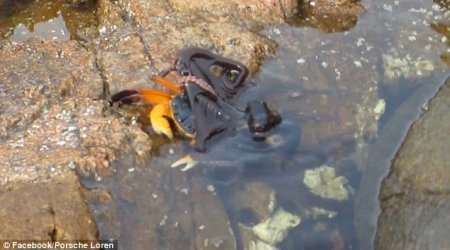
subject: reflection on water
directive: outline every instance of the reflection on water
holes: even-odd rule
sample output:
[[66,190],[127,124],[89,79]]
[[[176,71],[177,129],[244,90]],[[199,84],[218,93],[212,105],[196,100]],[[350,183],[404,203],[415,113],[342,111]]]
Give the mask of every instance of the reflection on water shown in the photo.
[[30,31],[25,25],[21,23],[16,26],[13,33],[10,37],[11,40],[16,41],[24,41],[30,38],[36,38],[56,40],[62,41],[70,39],[70,34],[67,29],[66,24],[60,13],[56,18],[49,19],[48,21],[38,23],[34,25],[34,31]]
[[55,1],[35,0],[21,0],[17,1],[7,0],[0,0],[0,39],[10,37],[12,40],[21,41],[31,38],[39,38],[56,40],[81,39],[85,39],[87,29],[97,26],[97,22],[95,10],[96,6],[95,1],[81,1],[81,4],[70,4],[70,1],[60,0]]

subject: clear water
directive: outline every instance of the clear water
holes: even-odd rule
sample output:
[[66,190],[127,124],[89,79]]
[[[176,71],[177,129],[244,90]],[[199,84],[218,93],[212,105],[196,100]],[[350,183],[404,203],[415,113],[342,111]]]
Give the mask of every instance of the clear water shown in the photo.
[[37,0],[21,0],[17,1],[11,0],[2,0],[0,3],[0,38],[8,38],[15,41],[22,41],[33,38],[47,39],[57,41],[62,41],[72,39],[80,40],[85,39],[86,30],[97,25],[97,21],[95,7],[95,1],[87,1],[83,4],[68,4],[68,1],[60,0],[55,1]]
[[[363,1],[366,12],[352,17],[351,25],[343,26],[336,20],[319,29],[304,25],[303,21],[268,27],[261,31],[278,43],[276,57],[265,59],[259,73],[251,79],[257,85],[243,94],[240,105],[249,100],[264,99],[301,124],[303,137],[297,150],[274,168],[254,175],[236,175],[233,184],[219,185],[198,168],[185,172],[167,167],[186,152],[186,143],[176,139],[173,143],[152,135],[156,145],[144,165],[136,163],[134,159],[125,159],[114,163],[114,174],[108,178],[82,180],[96,198],[90,202],[102,238],[118,239],[122,249],[160,249],[209,248],[232,249],[236,240],[247,246],[250,242],[261,249],[258,237],[249,236],[256,226],[271,219],[281,221],[275,211],[284,211],[284,216],[292,216],[285,224],[274,226],[284,236],[272,242],[272,246],[281,249],[369,249],[376,228],[378,188],[392,158],[409,126],[421,112],[421,108],[434,93],[449,72],[450,44],[450,13],[446,2],[416,1]],[[16,1],[0,1],[0,25],[1,36],[20,41],[33,37],[57,40],[82,39],[84,29],[95,25],[93,8],[75,8],[62,2]],[[106,192],[111,199],[100,199]],[[230,152],[224,149],[224,157]]]

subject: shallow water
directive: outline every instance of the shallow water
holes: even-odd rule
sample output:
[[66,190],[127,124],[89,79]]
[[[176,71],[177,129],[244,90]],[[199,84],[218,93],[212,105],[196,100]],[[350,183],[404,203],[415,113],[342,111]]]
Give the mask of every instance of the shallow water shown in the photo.
[[22,41],[33,38],[47,39],[57,41],[62,41],[72,39],[85,39],[85,30],[96,26],[97,20],[95,14],[95,5],[94,1],[87,1],[83,4],[70,4],[63,0],[52,1],[38,0],[22,0],[18,1],[6,0],[0,1],[0,39],[4,38],[8,38],[14,41]]
[[[317,145],[328,154],[327,164],[338,169],[345,168],[362,174],[343,172],[356,191],[355,196],[350,196],[350,203],[356,202],[354,207],[346,207],[327,223],[336,223],[345,240],[345,249],[372,249],[379,209],[378,194],[382,179],[387,175],[389,166],[409,127],[420,114],[428,101],[437,91],[448,75],[448,46],[449,12],[430,2],[425,3],[400,2],[390,3],[366,3],[367,12],[358,17],[358,24],[344,33],[320,34],[308,27],[278,26],[265,31],[279,42],[277,57],[266,62],[261,72],[260,78],[268,93],[278,93],[274,95],[259,94],[273,100],[278,106],[286,108],[304,118],[303,126],[305,137],[302,143]],[[310,235],[312,239],[302,239],[289,246],[301,246],[305,249],[331,249],[330,245],[316,245],[331,237],[329,233],[318,239]],[[348,220],[352,220],[354,226],[347,224]],[[379,106],[384,106],[378,115]],[[333,154],[335,150],[340,151],[338,155]],[[334,247],[339,244],[335,240]],[[284,90],[284,84],[289,85]]]
[[[278,43],[277,55],[264,61],[259,73],[251,79],[257,84],[242,95],[239,104],[243,106],[249,100],[264,99],[299,122],[302,128],[302,138],[299,148],[278,166],[258,174],[243,175],[232,173],[234,182],[224,184],[206,175],[204,170],[195,168],[187,173],[166,167],[184,154],[187,145],[181,141],[170,142],[152,135],[158,144],[143,167],[129,158],[114,163],[114,173],[110,178],[84,179],[84,184],[98,196],[91,205],[102,239],[118,239],[122,249],[175,249],[211,247],[217,246],[222,249],[232,249],[236,239],[243,244],[260,244],[257,238],[249,235],[280,211],[291,219],[277,228],[285,236],[280,240],[273,240],[272,245],[282,249],[371,249],[378,212],[377,190],[390,162],[410,125],[420,113],[423,106],[442,83],[449,70],[449,7],[429,1],[365,1],[366,12],[352,18],[351,26],[342,25],[336,20],[337,28],[325,27],[320,30],[341,32],[325,33],[309,26],[283,25],[269,27],[262,32]],[[56,40],[83,39],[83,30],[96,24],[92,10],[71,6],[58,1],[51,4],[35,1],[21,1],[15,4],[10,1],[0,1],[8,10],[0,8],[0,31],[2,36],[17,41],[25,40],[33,37]],[[101,200],[105,195],[112,198]]]

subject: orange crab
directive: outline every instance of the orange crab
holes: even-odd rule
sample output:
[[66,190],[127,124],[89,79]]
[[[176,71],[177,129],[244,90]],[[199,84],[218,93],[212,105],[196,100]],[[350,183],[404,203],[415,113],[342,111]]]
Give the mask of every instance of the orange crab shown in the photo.
[[126,104],[133,104],[137,103],[150,104],[154,105],[148,114],[152,127],[157,134],[164,135],[171,139],[173,139],[174,134],[171,127],[171,124],[175,124],[178,130],[186,137],[193,138],[194,134],[193,130],[189,129],[189,125],[183,124],[181,120],[173,114],[180,109],[178,108],[172,108],[177,105],[183,105],[182,101],[178,100],[177,96],[181,97],[184,89],[179,85],[172,82],[162,77],[153,77],[151,81],[165,87],[174,93],[172,93],[161,90],[147,88],[129,89],[123,90],[115,94],[111,98],[113,103],[118,102],[119,105]]
[[[187,48],[180,51],[173,67],[159,76],[150,79],[155,83],[167,88],[170,92],[147,88],[127,89],[114,94],[111,98],[112,103],[127,104],[133,104],[137,103],[154,105],[149,114],[149,118],[154,131],[158,134],[162,134],[172,139],[174,135],[174,130],[186,137],[193,139],[197,151],[205,151],[204,143],[208,138],[230,126],[233,122],[242,118],[245,114],[232,105],[233,99],[239,90],[245,86],[244,82],[248,73],[247,68],[238,62],[213,54],[207,50],[196,48]],[[165,78],[170,72],[175,72],[177,79],[177,84]]]

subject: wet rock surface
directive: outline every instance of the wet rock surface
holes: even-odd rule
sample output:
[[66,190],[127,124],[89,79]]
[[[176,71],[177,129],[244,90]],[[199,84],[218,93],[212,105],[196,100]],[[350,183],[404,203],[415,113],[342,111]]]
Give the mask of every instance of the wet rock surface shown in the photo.
[[357,16],[365,11],[364,7],[359,1],[351,0],[303,0],[299,1],[298,8],[299,15],[296,17],[291,17],[290,21],[294,24],[299,25],[306,25],[314,27],[325,32],[340,32],[348,30],[355,26],[357,22]]
[[448,173],[450,169],[448,152],[446,149],[450,146],[448,138],[443,134],[450,129],[448,110],[450,91],[450,79],[448,79],[439,92],[429,103],[425,112],[410,129],[406,138],[392,164],[390,175],[384,180],[380,196],[382,211],[379,221],[376,245],[378,249],[446,249],[450,247],[450,241],[446,235],[450,229],[449,225],[450,219],[448,215],[450,211],[449,187],[450,177]]
[[0,234],[0,239],[35,240],[47,240],[51,241],[60,240],[97,240],[97,227],[85,199],[82,188],[76,175],[69,172],[70,173],[61,174],[45,182],[23,182],[4,185],[0,187],[0,200],[1,204],[0,213],[0,218],[3,224]]
[[[93,45],[98,56],[98,64],[108,84],[109,91],[113,93],[125,87],[144,85],[150,86],[147,78],[171,67],[177,51],[181,48],[191,46],[207,48],[222,55],[242,62],[249,67],[252,72],[257,72],[263,58],[274,54],[276,45],[273,41],[255,32],[255,26],[271,23],[275,20],[279,24],[283,19],[279,16],[274,19],[277,15],[261,15],[261,13],[280,10],[280,6],[273,7],[269,2],[250,1],[246,4],[213,2],[206,5],[186,4],[180,1],[169,2],[163,1],[142,2],[130,0],[132,1],[118,1],[114,3],[107,1],[99,1],[98,7],[99,17],[99,37],[93,40]],[[241,13],[246,11],[253,14],[242,18]],[[259,16],[258,22],[250,21],[252,16]],[[246,20],[250,22],[247,26],[242,25]],[[228,15],[224,13],[232,13]]]
[[81,192],[78,179],[72,171],[87,172],[93,171],[102,176],[111,174],[110,162],[124,154],[134,153],[137,155],[147,153],[151,147],[146,135],[138,126],[128,126],[122,123],[119,118],[105,111],[105,104],[102,99],[103,91],[103,83],[95,63],[95,57],[75,41],[60,43],[46,41],[30,40],[25,43],[17,44],[3,41],[0,51],[2,60],[0,74],[2,80],[0,84],[1,93],[0,108],[2,116],[1,123],[2,130],[1,134],[0,159],[1,184],[5,185],[1,196],[2,202],[2,220],[10,226],[3,226],[0,234],[2,239],[62,239],[69,240],[98,238],[96,226]]
[[[76,168],[108,173],[109,162],[115,159],[118,154],[125,154],[130,152],[147,151],[150,145],[145,134],[139,128],[127,126],[120,122],[118,117],[105,115],[105,103],[102,99],[103,91],[103,83],[96,67],[94,55],[75,42],[59,43],[31,40],[18,46],[11,43],[3,44],[1,50],[2,58],[0,74],[3,80],[1,84],[2,96],[0,107],[2,114],[1,125],[2,129],[1,136],[2,141],[0,153],[2,178],[2,183],[23,180],[45,180],[54,173]],[[130,137],[142,142],[135,145],[123,143]],[[123,134],[128,129],[132,134]]]

